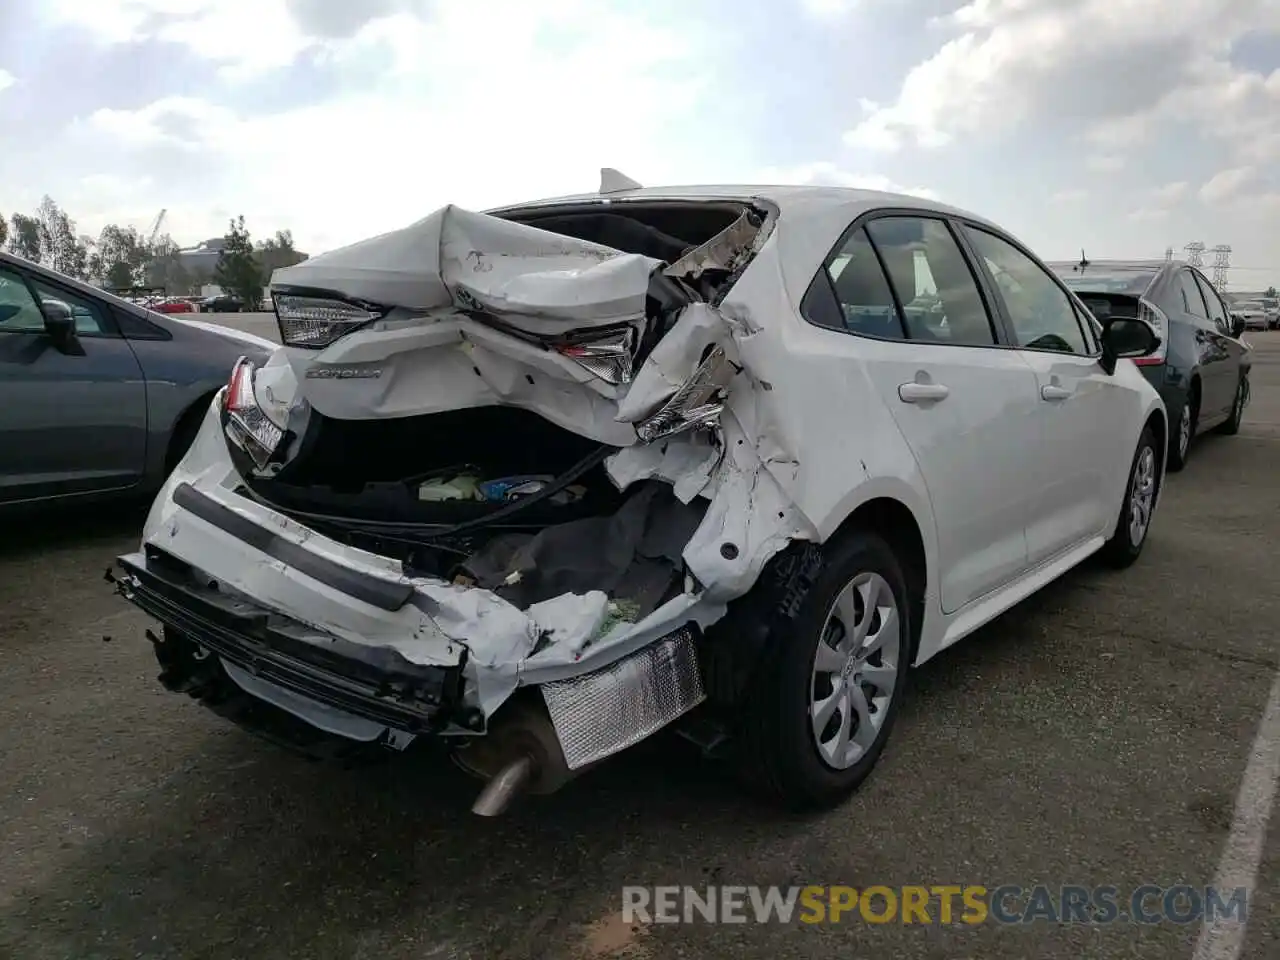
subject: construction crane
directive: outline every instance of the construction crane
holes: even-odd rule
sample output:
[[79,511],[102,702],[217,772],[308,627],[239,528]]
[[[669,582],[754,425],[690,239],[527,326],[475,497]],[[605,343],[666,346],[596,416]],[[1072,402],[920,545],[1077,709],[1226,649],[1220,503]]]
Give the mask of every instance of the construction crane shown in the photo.
[[148,247],[153,246],[158,235],[167,213],[167,208],[162,208],[154,221],[148,236],[147,241]]

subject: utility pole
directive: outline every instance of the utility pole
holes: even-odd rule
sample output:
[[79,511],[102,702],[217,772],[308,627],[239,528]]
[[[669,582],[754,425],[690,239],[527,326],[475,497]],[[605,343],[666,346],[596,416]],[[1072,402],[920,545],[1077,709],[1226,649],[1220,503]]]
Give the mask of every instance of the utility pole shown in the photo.
[[1231,249],[1231,245],[1220,244],[1211,249],[1215,256],[1213,267],[1213,285],[1221,293],[1225,293],[1228,283],[1228,273]]
[[1173,249],[1171,246],[1166,248],[1165,255],[1165,262],[1171,262],[1173,257]]
[[1194,267],[1203,267],[1203,254],[1206,248],[1206,244],[1198,241],[1186,245],[1184,248],[1188,254],[1188,263]]

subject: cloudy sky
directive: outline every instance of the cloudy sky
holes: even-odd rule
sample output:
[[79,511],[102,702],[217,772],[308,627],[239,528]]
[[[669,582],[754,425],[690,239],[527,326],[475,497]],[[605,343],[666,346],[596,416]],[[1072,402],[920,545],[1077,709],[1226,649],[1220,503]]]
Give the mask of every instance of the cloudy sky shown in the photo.
[[1233,246],[1234,288],[1280,283],[1280,0],[570,0],[0,0],[0,213],[31,209],[48,192],[91,234],[113,220],[146,228],[164,206],[168,230],[183,244],[223,233],[227,217],[243,212],[256,235],[291,227],[300,247],[313,253],[405,224],[449,201],[475,208],[596,188],[600,166],[615,166],[644,184],[716,182],[826,182],[927,193],[998,220],[1047,257],[1155,257],[1193,241]]

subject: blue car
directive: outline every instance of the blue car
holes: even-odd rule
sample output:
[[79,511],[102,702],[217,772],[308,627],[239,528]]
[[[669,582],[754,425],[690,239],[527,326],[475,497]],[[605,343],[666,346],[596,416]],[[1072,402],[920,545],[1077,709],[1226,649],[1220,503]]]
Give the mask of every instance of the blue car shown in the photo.
[[0,252],[0,512],[64,501],[153,494],[189,447],[215,393],[226,384],[236,360],[243,355],[264,363],[275,345],[246,333],[157,313],[17,257]]

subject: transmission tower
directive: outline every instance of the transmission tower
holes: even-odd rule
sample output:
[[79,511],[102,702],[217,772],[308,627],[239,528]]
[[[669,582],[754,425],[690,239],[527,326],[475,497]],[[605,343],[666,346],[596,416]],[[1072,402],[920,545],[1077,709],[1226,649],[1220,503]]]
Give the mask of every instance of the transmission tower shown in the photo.
[[1228,281],[1228,271],[1230,263],[1230,254],[1232,250],[1231,245],[1221,244],[1211,249],[1215,256],[1213,267],[1213,285],[1220,292],[1225,292]]
[[1188,261],[1191,266],[1198,267],[1203,267],[1203,254],[1206,248],[1206,244],[1202,242],[1193,242],[1184,247],[1188,254]]
[[1172,247],[1167,247],[1165,253],[1165,258],[1164,258],[1166,262],[1171,262],[1173,257],[1173,252],[1174,252]]

